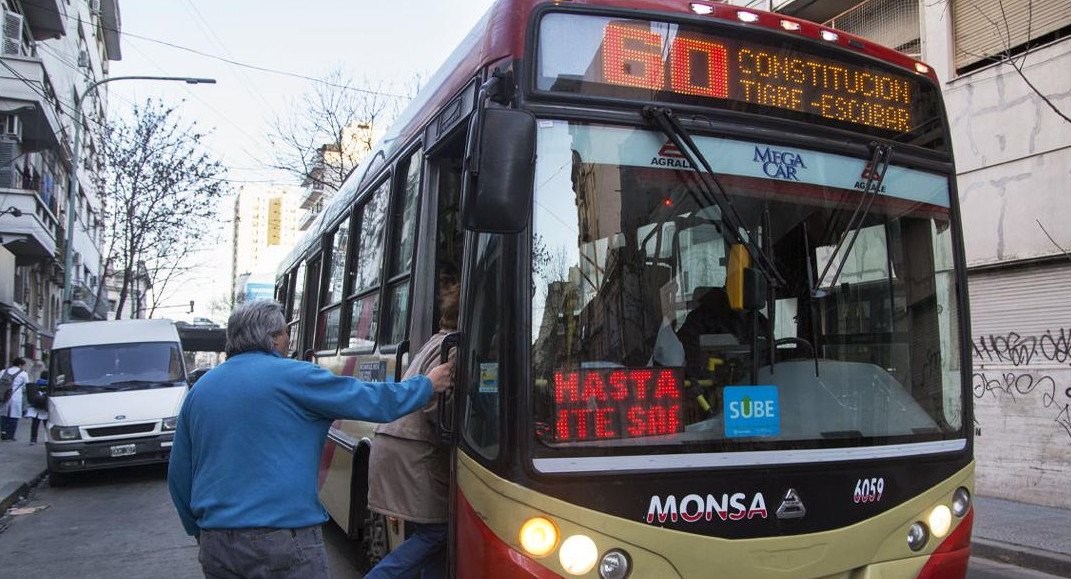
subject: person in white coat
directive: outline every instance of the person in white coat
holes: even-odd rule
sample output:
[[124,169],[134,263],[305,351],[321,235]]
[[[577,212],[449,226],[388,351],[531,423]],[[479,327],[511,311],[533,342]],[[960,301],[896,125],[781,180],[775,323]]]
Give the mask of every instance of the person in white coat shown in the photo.
[[28,376],[25,370],[26,362],[23,358],[14,358],[11,366],[3,372],[13,375],[12,393],[9,401],[0,406],[0,440],[7,441],[14,441],[18,422],[23,413],[23,400],[25,396],[25,387],[28,380]]

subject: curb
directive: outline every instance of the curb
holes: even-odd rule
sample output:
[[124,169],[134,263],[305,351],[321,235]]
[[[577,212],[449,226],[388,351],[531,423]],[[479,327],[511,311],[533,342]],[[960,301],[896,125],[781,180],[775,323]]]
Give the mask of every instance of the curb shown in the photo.
[[22,484],[7,496],[0,499],[0,516],[3,516],[7,510],[28,494],[30,490],[42,482],[48,471],[42,471],[28,482]]
[[976,538],[972,538],[971,543],[971,554],[978,557],[1027,568],[1061,577],[1071,578],[1071,556],[1033,548]]

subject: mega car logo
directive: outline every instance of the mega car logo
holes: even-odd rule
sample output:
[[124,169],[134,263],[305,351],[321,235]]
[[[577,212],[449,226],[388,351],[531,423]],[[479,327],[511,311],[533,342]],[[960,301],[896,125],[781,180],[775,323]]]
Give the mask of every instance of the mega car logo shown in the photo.
[[754,150],[753,162],[761,164],[764,174],[772,178],[778,179],[800,181],[797,172],[801,169],[808,169],[801,154],[790,151],[782,151],[767,147],[763,150],[756,146]]
[[667,141],[660,149],[657,156],[653,157],[650,163],[652,165],[677,168],[691,168],[691,165],[679,148],[671,142]]
[[678,500],[676,496],[670,495],[663,497],[655,495],[651,497],[646,522],[650,524],[656,523],[677,522],[679,518],[685,522],[712,521],[715,516],[724,521],[735,521],[757,518],[766,519],[768,513],[763,493],[757,493],[748,500],[748,495],[744,493],[724,493],[719,496],[708,494],[704,496],[697,494],[689,494]]

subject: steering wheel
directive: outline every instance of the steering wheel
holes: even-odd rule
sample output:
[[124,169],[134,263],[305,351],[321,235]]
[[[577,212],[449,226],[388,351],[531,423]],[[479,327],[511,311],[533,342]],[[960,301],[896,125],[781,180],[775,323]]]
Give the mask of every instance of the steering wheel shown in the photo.
[[815,353],[813,345],[806,339],[795,337],[787,337],[776,340],[774,343],[775,352],[779,346],[784,345],[794,344],[797,354],[802,346],[806,348],[806,356],[800,356],[803,357],[813,357]]

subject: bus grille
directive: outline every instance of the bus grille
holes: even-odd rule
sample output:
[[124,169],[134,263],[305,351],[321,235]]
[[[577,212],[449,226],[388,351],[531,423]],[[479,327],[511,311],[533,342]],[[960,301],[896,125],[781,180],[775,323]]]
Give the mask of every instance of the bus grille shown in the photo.
[[105,427],[91,428],[86,429],[87,434],[91,437],[100,437],[111,436],[146,433],[151,432],[155,429],[157,423],[144,423],[142,424],[134,424]]

